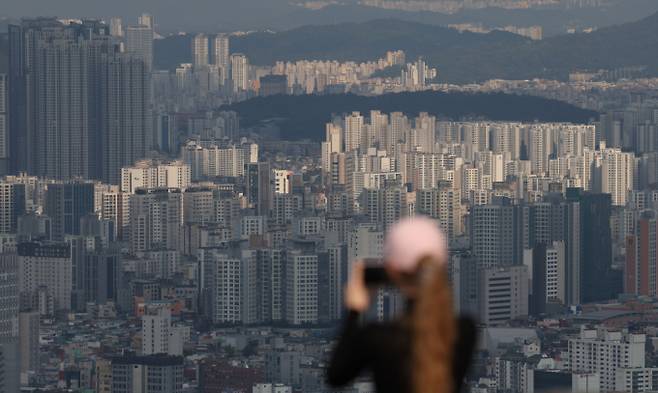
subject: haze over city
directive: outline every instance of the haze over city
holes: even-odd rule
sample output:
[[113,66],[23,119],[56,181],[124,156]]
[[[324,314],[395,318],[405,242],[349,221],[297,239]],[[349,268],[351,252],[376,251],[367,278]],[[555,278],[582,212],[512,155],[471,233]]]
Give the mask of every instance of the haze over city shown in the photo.
[[495,393],[637,393],[658,391],[658,3],[654,0],[247,0],[137,1],[25,0],[0,6],[0,392],[159,393],[384,393],[389,391]]

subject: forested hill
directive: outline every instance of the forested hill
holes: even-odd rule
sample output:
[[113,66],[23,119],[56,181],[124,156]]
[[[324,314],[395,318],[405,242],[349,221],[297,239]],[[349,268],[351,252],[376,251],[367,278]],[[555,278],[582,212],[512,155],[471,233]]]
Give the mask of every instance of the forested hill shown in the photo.
[[410,116],[415,116],[420,112],[427,112],[443,119],[457,120],[471,118],[505,121],[544,122],[564,122],[585,123],[598,116],[595,112],[584,110],[563,102],[536,97],[495,93],[491,94],[445,93],[426,91],[428,92],[389,94],[372,97],[360,96],[349,94],[329,95],[277,96],[255,98],[221,108],[238,112],[242,126],[251,127],[268,122],[275,122],[281,130],[281,138],[289,140],[309,139],[318,141],[324,138],[324,124],[330,121],[332,116],[357,111],[366,114],[371,110],[380,110],[386,113],[397,111],[403,112]]

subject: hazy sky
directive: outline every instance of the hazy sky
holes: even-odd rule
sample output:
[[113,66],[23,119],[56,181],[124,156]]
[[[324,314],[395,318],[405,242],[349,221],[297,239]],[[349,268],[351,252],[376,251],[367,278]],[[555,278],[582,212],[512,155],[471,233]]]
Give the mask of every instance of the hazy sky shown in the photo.
[[[134,24],[139,14],[146,12],[155,15],[157,32],[169,33],[181,30],[190,32],[203,31],[211,32],[269,28],[286,29],[307,24],[327,24],[348,21],[359,21],[377,18],[400,17],[419,22],[440,24],[472,22],[488,25],[517,25],[542,24],[547,35],[564,33],[566,25],[591,27],[622,23],[639,19],[658,10],[658,0],[618,0],[614,8],[550,11],[524,10],[502,11],[480,10],[452,16],[428,13],[404,13],[381,9],[336,7],[319,11],[312,11],[290,4],[301,0],[0,0],[0,16],[20,17],[27,16],[89,17],[100,18],[119,16],[124,17],[124,25]],[[355,3],[359,0],[341,0],[341,3]]]
[[149,12],[155,15],[156,23],[167,29],[173,26],[208,25],[222,25],[231,24],[230,28],[235,28],[239,25],[258,25],[269,18],[277,18],[290,13],[297,8],[289,5],[287,0],[0,0],[0,14],[14,17],[44,15],[58,16],[93,17],[118,15],[127,19],[124,23],[135,23],[137,16],[143,12]]

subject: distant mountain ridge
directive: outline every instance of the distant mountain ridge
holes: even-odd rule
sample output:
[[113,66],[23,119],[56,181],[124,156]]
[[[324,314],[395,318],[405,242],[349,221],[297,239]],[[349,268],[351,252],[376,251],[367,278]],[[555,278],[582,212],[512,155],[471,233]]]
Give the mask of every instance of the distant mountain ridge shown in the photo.
[[135,23],[136,16],[143,12],[154,14],[158,32],[167,34],[182,31],[205,31],[209,32],[264,29],[287,30],[305,25],[331,24],[349,22],[362,22],[373,19],[394,18],[429,24],[444,25],[455,23],[473,23],[493,27],[497,26],[537,24],[542,25],[547,36],[565,32],[567,27],[600,27],[636,20],[658,10],[658,3],[654,0],[607,0],[599,7],[565,7],[555,6],[510,10],[498,8],[466,9],[454,14],[420,11],[403,11],[366,6],[358,0],[327,1],[333,4],[321,9],[310,9],[297,6],[300,0],[202,0],[182,1],[160,0],[115,0],[111,1],[67,0],[46,1],[40,0],[22,0],[17,1],[5,1],[0,9],[0,24],[3,17],[18,18],[24,16],[55,16],[75,18],[84,18],[104,16],[119,16],[124,18],[124,25]]
[[389,94],[371,97],[348,94],[332,95],[316,95],[260,97],[222,107],[222,109],[233,110],[239,114],[242,127],[252,127],[269,122],[275,122],[281,130],[281,138],[288,140],[308,139],[318,141],[324,137],[324,124],[331,121],[332,116],[357,111],[365,114],[372,110],[380,110],[386,113],[399,111],[413,117],[422,112],[427,112],[443,119],[457,120],[471,118],[505,121],[541,122],[563,122],[586,123],[598,116],[596,112],[581,109],[563,102],[536,97],[498,93],[486,94],[426,92]]
[[[382,19],[361,23],[348,23],[320,26],[307,26],[278,33],[254,33],[232,39],[232,52],[244,52],[253,64],[270,65],[278,60],[325,59],[365,61],[380,58],[387,50],[402,49],[407,53],[409,60],[422,55],[432,66],[438,67],[440,81],[456,83],[478,82],[490,79],[520,79],[547,78],[566,79],[571,71],[581,69],[612,69],[631,66],[644,66],[648,75],[658,75],[658,12],[640,21],[606,28],[587,34],[583,33],[551,37],[539,42],[509,33],[497,31],[486,34],[459,32],[450,28],[392,19]],[[170,68],[191,58],[189,46],[190,36],[179,36],[156,42],[156,67]]]
[[[535,25],[542,26],[546,37],[565,33],[567,28],[575,28],[579,30],[589,27],[604,27],[638,20],[658,10],[658,3],[653,0],[616,0],[603,6],[578,8],[546,7],[523,9],[505,9],[493,7],[477,9],[465,9],[453,14],[423,11],[404,11],[365,6],[354,4],[331,5],[317,11],[301,10],[287,16],[287,19],[295,19],[309,25],[348,22],[362,22],[370,20],[392,18],[421,23],[436,25],[444,25],[464,23],[481,24],[487,27],[500,27],[510,25],[522,26]],[[272,27],[280,29],[285,26],[294,28],[295,24],[282,20],[272,20]]]

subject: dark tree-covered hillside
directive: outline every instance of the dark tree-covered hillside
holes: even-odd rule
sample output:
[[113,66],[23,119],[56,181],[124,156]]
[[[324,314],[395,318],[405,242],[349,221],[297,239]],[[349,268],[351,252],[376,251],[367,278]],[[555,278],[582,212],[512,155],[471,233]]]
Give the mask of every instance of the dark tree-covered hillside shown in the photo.
[[267,121],[275,122],[281,128],[281,137],[288,140],[310,139],[317,140],[324,138],[324,124],[330,121],[332,116],[355,111],[366,113],[372,110],[380,110],[387,113],[398,111],[403,112],[410,116],[415,116],[420,112],[427,112],[441,118],[455,120],[469,118],[476,118],[505,121],[521,121],[570,122],[585,123],[596,117],[596,112],[581,109],[563,102],[536,97],[497,93],[492,94],[444,93],[429,92],[390,94],[373,97],[360,96],[348,94],[331,95],[276,96],[255,98],[222,108],[238,112],[243,126],[252,127]]

